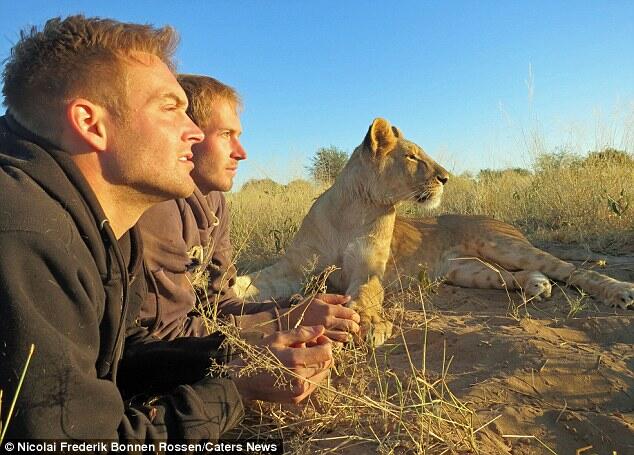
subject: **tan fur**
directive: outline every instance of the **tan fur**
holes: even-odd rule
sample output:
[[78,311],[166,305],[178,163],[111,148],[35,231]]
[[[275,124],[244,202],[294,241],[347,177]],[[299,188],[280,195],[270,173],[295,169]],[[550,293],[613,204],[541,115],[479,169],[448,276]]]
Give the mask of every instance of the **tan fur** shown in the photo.
[[618,281],[594,271],[580,269],[531,245],[520,231],[508,224],[482,216],[446,215],[438,217],[414,220],[397,217],[391,245],[392,252],[384,282],[391,283],[402,282],[404,276],[418,280],[418,274],[425,269],[430,279],[444,278],[448,283],[465,287],[522,290],[528,298],[549,297],[551,292],[550,279],[565,282],[581,289],[611,305],[623,308],[634,307],[634,284]]
[[277,263],[257,273],[238,278],[235,291],[244,297],[271,298],[284,297],[300,291],[306,267],[312,267],[317,273],[330,265],[335,265],[341,269],[330,276],[329,284],[339,292],[344,292],[352,297],[351,306],[360,313],[362,331],[376,345],[382,344],[391,334],[391,324],[382,317],[383,290],[382,281],[388,259],[395,218],[395,204],[406,199],[414,199],[430,206],[438,205],[448,173],[425,154],[419,146],[405,139],[400,131],[385,120],[379,118],[374,120],[362,144],[356,148],[346,166],[331,188],[316,200],[286,253]]
[[[634,284],[618,281],[593,271],[582,270],[532,246],[520,231],[508,224],[482,216],[449,215],[415,220],[396,217],[394,205],[401,200],[427,192],[426,204],[436,204],[439,200],[448,174],[416,145],[403,139],[402,134],[385,120],[376,119],[362,145],[356,149],[347,165],[332,187],[316,200],[286,254],[280,261],[260,272],[238,278],[236,289],[243,297],[274,298],[287,296],[300,291],[306,267],[314,257],[313,269],[317,273],[333,263],[342,269],[332,275],[329,284],[336,290],[353,296],[353,305],[360,313],[364,330],[372,328],[371,341],[380,345],[391,333],[391,324],[383,319],[381,312],[385,286],[399,288],[408,277],[416,282],[423,271],[432,279],[443,278],[449,283],[464,287],[520,290],[529,298],[538,300],[551,294],[550,278],[576,286],[610,304],[624,308],[634,307]],[[423,163],[413,164],[410,153],[416,153]]]

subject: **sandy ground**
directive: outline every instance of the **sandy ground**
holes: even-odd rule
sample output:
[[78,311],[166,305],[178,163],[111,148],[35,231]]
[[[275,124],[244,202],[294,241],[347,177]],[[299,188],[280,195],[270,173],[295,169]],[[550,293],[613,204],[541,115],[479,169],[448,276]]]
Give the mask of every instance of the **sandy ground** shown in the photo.
[[[569,315],[571,300],[579,299],[579,293],[571,289],[555,288],[551,299],[522,306],[522,297],[504,291],[465,289],[442,284],[426,306],[427,328],[427,371],[442,372],[443,350],[446,359],[452,357],[447,384],[452,392],[476,412],[481,424],[497,419],[480,432],[478,438],[481,453],[539,454],[544,453],[571,454],[634,454],[634,311],[609,308],[589,297],[582,299],[583,308],[574,315]],[[413,304],[406,308],[401,327],[412,358],[422,357],[423,312]],[[634,256],[609,258],[603,272],[618,279],[634,282]],[[392,369],[409,369],[406,350],[388,346]],[[513,317],[512,305],[519,306],[519,317]]]
[[[418,297],[408,299],[402,294],[386,295],[386,309],[396,318],[397,326],[391,340],[376,350],[376,356],[385,362],[379,369],[381,377],[398,376],[404,382],[412,379],[412,365],[425,359],[425,377],[429,382],[440,378],[445,370],[448,389],[476,415],[471,428],[484,427],[475,434],[477,454],[634,455],[634,311],[610,308],[588,296],[583,297],[574,289],[564,289],[561,284],[554,286],[551,299],[526,304],[518,294],[497,290],[466,289],[447,285],[433,286],[434,291],[422,300]],[[287,453],[384,454],[416,453],[411,444],[382,446],[376,441],[394,438],[394,428],[381,427],[380,415],[375,418],[376,428],[370,428],[367,411],[356,423],[350,420],[355,411],[348,409],[346,417],[311,436],[298,434],[299,443],[287,448]],[[619,280],[634,282],[634,252],[625,257],[591,256],[590,260],[605,259],[608,263],[600,271]],[[539,245],[552,253],[580,265],[589,252],[551,245]],[[361,397],[378,387],[374,377],[367,384],[355,383],[351,389]],[[427,453],[476,453],[463,447],[446,451],[447,445],[439,444]],[[355,377],[345,373],[332,379],[335,388]],[[251,425],[267,415],[266,411],[252,416]],[[305,415],[297,419],[297,429],[307,421]],[[571,302],[581,302],[571,314]],[[301,415],[301,407],[294,410]]]

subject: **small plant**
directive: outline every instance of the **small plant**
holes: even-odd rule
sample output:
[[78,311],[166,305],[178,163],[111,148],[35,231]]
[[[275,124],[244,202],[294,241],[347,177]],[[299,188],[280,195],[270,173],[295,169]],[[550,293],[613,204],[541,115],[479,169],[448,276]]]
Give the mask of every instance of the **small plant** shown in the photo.
[[319,273],[315,274],[315,271],[318,257],[314,257],[312,261],[307,266],[303,271],[304,277],[302,288],[302,294],[307,297],[311,297],[319,293],[327,293],[327,281],[329,276],[336,271],[339,270],[336,266],[332,265],[326,267]]
[[284,254],[286,247],[293,238],[299,229],[300,225],[290,218],[286,218],[286,219],[282,225],[279,229],[272,229],[270,232],[273,237],[274,241],[275,249],[275,253],[278,255]]
[[562,293],[569,307],[568,309],[567,318],[574,318],[580,313],[588,308],[589,296],[582,289],[575,288],[579,295],[571,297],[562,289]]
[[329,147],[323,147],[319,148],[311,160],[311,163],[308,168],[310,174],[315,181],[324,184],[328,185],[332,184],[335,179],[343,169],[349,157],[349,155],[341,149],[340,149],[332,145]]

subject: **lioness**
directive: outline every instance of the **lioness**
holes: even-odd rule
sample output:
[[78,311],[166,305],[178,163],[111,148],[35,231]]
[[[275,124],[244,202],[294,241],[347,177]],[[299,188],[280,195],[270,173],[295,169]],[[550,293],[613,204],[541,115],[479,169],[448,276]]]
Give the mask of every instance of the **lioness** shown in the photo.
[[551,294],[550,278],[576,286],[610,304],[623,308],[634,308],[634,284],[619,281],[593,271],[580,269],[532,246],[520,231],[506,223],[482,216],[449,215],[420,219],[409,219],[395,216],[394,204],[409,197],[430,206],[438,205],[447,177],[446,171],[427,156],[419,147],[403,138],[401,132],[382,119],[375,119],[364,141],[355,151],[333,186],[315,201],[295,238],[280,261],[259,272],[238,278],[236,291],[243,296],[265,298],[287,296],[300,291],[304,269],[311,258],[318,258],[316,271],[332,264],[341,267],[341,271],[330,276],[330,284],[353,297],[353,306],[360,312],[363,331],[374,325],[370,341],[379,346],[391,333],[391,324],[380,316],[384,292],[381,283],[400,286],[409,277],[415,281],[423,270],[433,279],[443,278],[447,283],[472,288],[520,289],[528,299],[538,300]]
[[329,276],[329,285],[351,296],[350,306],[360,313],[362,336],[368,334],[371,342],[379,346],[391,335],[392,325],[382,317],[383,290],[382,281],[388,259],[396,215],[395,204],[407,199],[413,199],[431,208],[439,204],[448,175],[447,171],[425,154],[422,148],[404,138],[401,131],[382,118],[377,118],[372,123],[361,145],[356,148],[347,164],[332,186],[315,201],[286,253],[278,262],[262,271],[238,278],[235,288],[237,293],[243,297],[273,298],[287,296],[300,291],[307,262],[315,258],[314,270],[321,270],[332,264],[342,269]]

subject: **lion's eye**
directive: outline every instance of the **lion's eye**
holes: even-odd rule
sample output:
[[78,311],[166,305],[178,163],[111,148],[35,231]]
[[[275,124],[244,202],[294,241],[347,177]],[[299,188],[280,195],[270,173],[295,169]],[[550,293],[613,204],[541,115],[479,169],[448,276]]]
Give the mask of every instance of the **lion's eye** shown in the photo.
[[417,162],[422,160],[415,155],[413,154],[409,154],[405,157],[409,160]]

